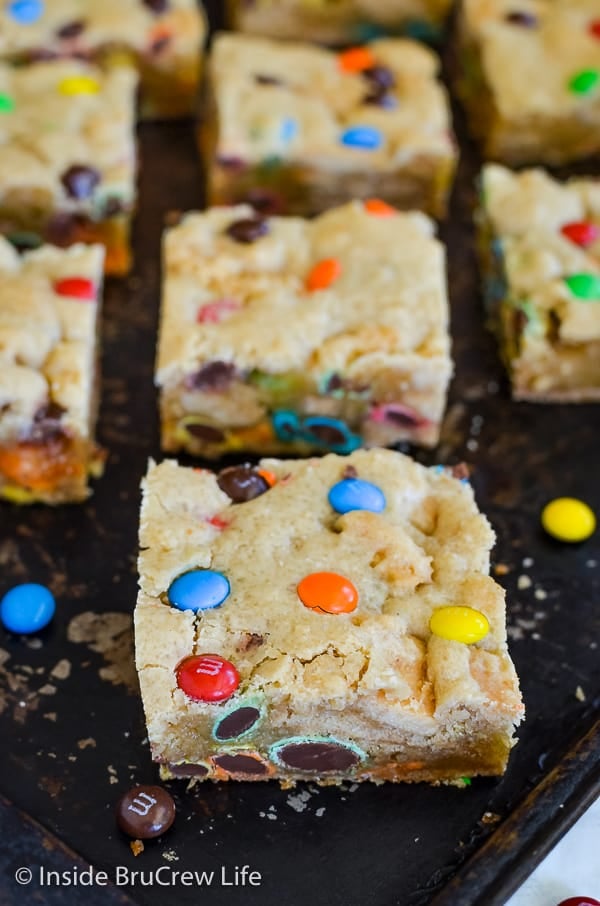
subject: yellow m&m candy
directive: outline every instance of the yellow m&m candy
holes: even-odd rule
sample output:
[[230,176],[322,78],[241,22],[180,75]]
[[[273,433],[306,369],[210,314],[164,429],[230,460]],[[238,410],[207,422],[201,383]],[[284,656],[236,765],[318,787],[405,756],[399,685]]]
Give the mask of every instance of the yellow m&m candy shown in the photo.
[[487,617],[479,611],[467,606],[448,606],[436,609],[431,618],[429,626],[432,633],[442,638],[467,644],[472,644],[478,642],[488,634],[490,627]]
[[61,93],[68,96],[97,94],[100,89],[99,83],[93,77],[82,75],[77,76],[69,76],[60,81],[58,88]]
[[555,499],[547,504],[542,511],[541,519],[542,525],[546,532],[558,540],[574,543],[582,541],[588,538],[594,533],[596,526],[596,517],[591,508],[584,502],[575,498],[564,497]]

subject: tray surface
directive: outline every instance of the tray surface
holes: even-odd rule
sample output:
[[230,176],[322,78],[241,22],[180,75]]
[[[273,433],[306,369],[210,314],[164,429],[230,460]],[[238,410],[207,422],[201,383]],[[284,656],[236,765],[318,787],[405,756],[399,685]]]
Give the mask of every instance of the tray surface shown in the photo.
[[[17,638],[0,629],[0,792],[113,880],[116,865],[131,871],[214,871],[207,886],[121,885],[114,902],[197,904],[244,906],[277,904],[426,906],[455,875],[468,855],[483,852],[484,841],[557,763],[574,736],[583,738],[598,707],[600,660],[598,656],[600,563],[598,535],[583,545],[563,546],[542,535],[538,513],[550,497],[578,495],[600,511],[598,465],[599,409],[592,406],[540,406],[511,403],[493,338],[484,330],[471,221],[478,162],[456,115],[463,153],[450,219],[440,232],[448,245],[455,372],[441,443],[434,453],[412,452],[425,464],[471,462],[476,498],[499,535],[492,560],[509,568],[498,580],[507,587],[511,650],[521,681],[528,715],[503,780],[477,779],[466,789],[395,785],[319,789],[309,784],[285,792],[273,784],[200,784],[187,793],[185,780],[168,784],[179,806],[175,827],[135,859],[111,814],[119,795],[135,783],[156,782],[157,770],[151,765],[133,662],[131,618],[135,597],[139,483],[149,456],[160,458],[152,372],[159,298],[160,236],[166,213],[200,206],[202,181],[191,124],[141,125],[141,199],[135,234],[135,271],[127,281],[108,281],[103,326],[103,390],[99,437],[110,453],[105,474],[87,505],[57,509],[0,507],[1,592],[20,581],[38,581],[50,585],[59,604],[54,622],[36,638]],[[35,874],[27,894],[42,903],[83,902],[82,890],[70,901],[63,890],[36,884],[40,864],[54,868],[43,834],[26,829],[6,806],[0,809],[0,826],[12,839],[31,842],[0,862],[0,903],[14,903],[24,892],[13,880],[15,867],[29,864]],[[235,867],[246,865],[263,876],[259,887],[236,885]],[[504,903],[492,882],[485,904]],[[512,847],[528,818],[525,810],[512,832]],[[475,903],[456,894],[447,904]],[[598,732],[593,730],[590,745],[597,754]],[[488,879],[494,853],[487,858]]]

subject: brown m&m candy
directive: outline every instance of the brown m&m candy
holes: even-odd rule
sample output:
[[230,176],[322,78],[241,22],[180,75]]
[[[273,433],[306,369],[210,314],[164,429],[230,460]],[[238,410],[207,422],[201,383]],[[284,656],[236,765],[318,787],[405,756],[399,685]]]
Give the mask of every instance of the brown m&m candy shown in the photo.
[[176,812],[174,800],[166,790],[159,786],[141,785],[133,788],[122,796],[118,802],[115,811],[116,820],[119,827],[126,834],[137,839],[150,839],[160,836],[170,828],[174,821]]

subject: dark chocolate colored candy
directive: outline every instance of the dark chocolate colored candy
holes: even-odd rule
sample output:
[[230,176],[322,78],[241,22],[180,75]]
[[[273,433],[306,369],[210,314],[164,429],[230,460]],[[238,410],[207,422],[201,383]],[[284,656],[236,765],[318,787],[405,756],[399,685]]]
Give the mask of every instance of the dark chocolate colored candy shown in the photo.
[[101,175],[95,168],[84,165],[73,165],[64,172],[61,177],[61,181],[67,192],[70,197],[81,200],[91,197],[95,189],[101,180]]
[[238,220],[229,225],[226,232],[231,238],[240,243],[250,244],[262,237],[266,236],[270,232],[269,224],[262,218],[257,217]]
[[233,774],[240,774],[256,776],[265,776],[268,772],[268,766],[263,762],[249,755],[237,754],[224,754],[216,756],[213,760],[216,764],[228,773]]
[[235,377],[236,369],[234,364],[216,360],[208,363],[192,375],[188,377],[186,383],[190,389],[205,391],[222,391],[227,389]]
[[263,85],[278,86],[283,84],[281,79],[271,75],[258,73],[254,76],[256,83]]
[[86,26],[85,20],[74,20],[69,22],[58,29],[56,33],[58,38],[65,40],[73,39],[79,36],[84,30]]
[[67,411],[61,406],[54,402],[49,402],[39,407],[34,416],[33,424],[29,435],[28,440],[35,443],[44,443],[65,434],[61,424],[62,415]]
[[271,189],[262,187],[254,187],[246,192],[240,199],[240,203],[246,203],[251,205],[260,216],[265,217],[277,215],[284,213],[286,207],[285,200],[281,194]]
[[363,99],[363,103],[389,109],[397,106],[397,100],[394,95],[383,88],[375,86]]
[[344,433],[333,425],[319,424],[309,426],[309,430],[311,435],[324,444],[330,446],[335,446],[346,443],[347,438]]
[[527,28],[535,28],[538,23],[538,19],[534,14],[524,11],[512,11],[505,16],[505,20],[509,23]]
[[181,764],[172,764],[170,763],[166,765],[171,774],[175,777],[191,778],[194,777],[204,777],[209,773],[209,769],[205,765]]
[[400,426],[409,428],[419,426],[419,419],[416,414],[413,414],[407,411],[401,411],[390,408],[386,413],[385,421]]
[[223,431],[212,426],[197,424],[186,424],[185,429],[189,434],[198,439],[203,440],[209,443],[222,443],[225,438]]
[[246,502],[266,492],[270,488],[268,483],[252,466],[247,465],[234,466],[223,469],[218,476],[217,482],[221,490],[229,496],[234,503]]
[[217,155],[217,164],[223,169],[234,172],[239,172],[244,170],[247,165],[246,161],[241,157],[230,155]]
[[105,199],[103,207],[103,215],[106,217],[112,217],[124,212],[125,206],[122,200],[116,196],[110,196]]
[[45,238],[50,242],[60,247],[65,247],[77,240],[80,229],[86,225],[89,221],[82,215],[65,212],[59,212],[52,216],[47,225],[45,232]]
[[169,0],[142,0],[143,4],[147,7],[154,13],[158,15],[166,12],[169,8]]
[[175,818],[175,804],[172,797],[164,788],[156,786],[144,785],[135,787],[123,795],[117,804],[115,813],[117,824],[123,832],[136,839],[149,839],[160,836],[170,828]]
[[256,707],[244,706],[233,711],[220,721],[215,730],[215,739],[222,741],[237,738],[253,727],[260,718],[260,712]]
[[319,774],[330,772],[344,772],[357,765],[360,759],[357,753],[351,749],[337,743],[321,742],[298,742],[287,744],[278,750],[278,757],[285,766],[295,770],[312,772]]

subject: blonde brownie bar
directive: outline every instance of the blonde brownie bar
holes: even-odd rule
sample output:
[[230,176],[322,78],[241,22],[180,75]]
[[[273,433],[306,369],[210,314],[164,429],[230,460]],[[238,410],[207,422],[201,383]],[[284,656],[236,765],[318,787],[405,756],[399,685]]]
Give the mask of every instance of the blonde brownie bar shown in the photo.
[[0,58],[13,63],[25,63],[56,58],[72,57],[108,64],[115,58],[126,59],[138,69],[140,76],[142,116],[164,118],[188,116],[194,112],[199,84],[203,45],[206,31],[205,18],[196,0],[102,0],[84,3],[79,0],[14,0],[3,4],[0,14]]
[[523,712],[516,674],[506,647],[504,592],[487,574],[494,535],[485,517],[478,511],[470,486],[437,467],[428,469],[395,452],[379,449],[298,461],[262,460],[257,467],[237,466],[220,472],[183,468],[172,461],[150,466],[144,485],[140,537],[140,588],[135,614],[136,659],[152,755],[164,777],[259,780],[338,782],[342,780],[457,782],[472,775],[502,774]]
[[94,440],[99,380],[97,332],[101,299],[104,249],[100,246],[76,245],[66,251],[47,246],[20,256],[9,243],[0,237],[0,498],[18,503],[42,502],[52,504],[81,501],[88,496],[88,475],[101,473],[103,457]]
[[209,203],[216,204],[251,202],[264,211],[302,215],[315,214],[351,199],[376,195],[403,209],[422,209],[437,217],[444,215],[458,155],[453,141],[447,95],[437,76],[439,65],[436,56],[427,48],[408,40],[381,40],[340,53],[301,43],[280,42],[244,35],[223,33],[215,38],[208,67],[209,86],[201,138],[206,160]]
[[229,0],[231,19],[237,29],[255,34],[279,38],[298,38],[336,45],[367,41],[388,34],[403,33],[415,38],[433,41],[440,39],[446,17],[450,10],[452,0],[351,0],[337,0],[333,4],[327,0]]
[[106,249],[106,271],[115,274],[127,273],[130,263],[129,234],[131,218],[135,203],[136,147],[134,131],[134,109],[137,75],[134,69],[122,65],[106,72],[95,66],[75,59],[35,63],[25,67],[0,66],[0,231],[18,245],[35,246],[45,241],[65,247],[76,242],[102,243]]
[[579,402],[600,400],[600,180],[576,178],[561,184],[540,169],[514,173],[498,165],[489,165],[483,170],[479,222],[481,252],[486,294],[493,324],[499,333],[502,352],[510,374],[514,398],[543,402]]
[[311,450],[347,453],[361,445],[389,445],[405,439],[428,447],[437,443],[451,371],[444,248],[434,237],[433,223],[422,213],[402,214],[374,199],[366,202],[353,202],[313,219],[256,217],[250,207],[218,208],[186,215],[178,226],[167,231],[164,241],[164,282],[156,377],[160,398],[163,449],[215,458],[231,451],[308,454]]
[[463,0],[460,23],[460,73],[457,87],[464,101],[474,135],[480,139],[485,157],[510,165],[542,163],[556,165],[597,154],[600,150],[600,8],[597,0]]

